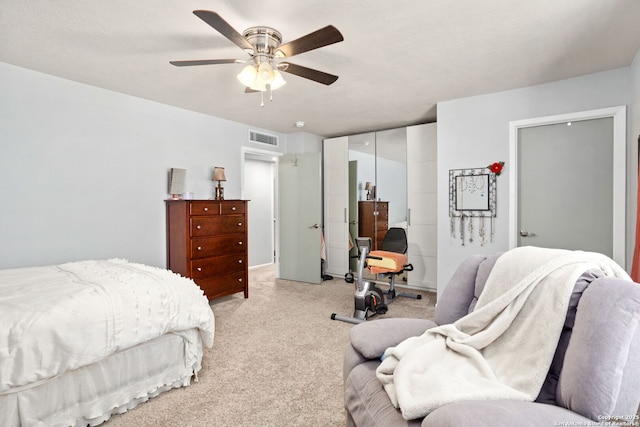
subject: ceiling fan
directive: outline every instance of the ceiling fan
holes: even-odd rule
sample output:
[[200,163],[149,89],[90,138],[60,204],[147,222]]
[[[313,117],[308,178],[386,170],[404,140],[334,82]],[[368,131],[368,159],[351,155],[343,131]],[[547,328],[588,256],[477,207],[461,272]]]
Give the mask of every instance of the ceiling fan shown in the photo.
[[205,10],[195,10],[193,13],[232,42],[249,54],[250,58],[246,60],[236,59],[215,59],[176,61],[169,62],[177,67],[219,64],[242,63],[251,62],[238,74],[238,78],[246,87],[245,92],[260,92],[271,91],[281,87],[286,83],[282,77],[280,71],[295,75],[327,85],[334,83],[338,76],[291,63],[287,61],[281,61],[285,58],[339,42],[343,41],[343,36],[334,26],[330,25],[282,45],[282,36],[278,31],[270,27],[260,26],[248,28],[241,35],[216,12]]

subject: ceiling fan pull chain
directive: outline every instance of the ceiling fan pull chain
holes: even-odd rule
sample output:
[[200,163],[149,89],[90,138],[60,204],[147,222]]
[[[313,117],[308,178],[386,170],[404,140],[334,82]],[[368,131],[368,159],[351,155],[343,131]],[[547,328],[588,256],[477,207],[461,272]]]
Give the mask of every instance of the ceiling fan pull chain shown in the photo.
[[260,106],[263,107],[264,107],[264,91],[260,91],[261,97],[261,102]]
[[273,93],[272,89],[271,84],[268,85],[269,89],[270,99],[268,100],[272,101],[273,99],[272,93]]

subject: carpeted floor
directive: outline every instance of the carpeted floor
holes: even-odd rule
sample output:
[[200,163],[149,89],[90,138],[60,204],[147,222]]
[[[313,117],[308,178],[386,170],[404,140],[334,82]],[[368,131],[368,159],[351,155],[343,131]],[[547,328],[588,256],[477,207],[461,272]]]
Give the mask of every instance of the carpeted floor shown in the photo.
[[[317,285],[275,279],[274,267],[260,267],[249,271],[250,286],[249,299],[244,299],[240,293],[211,301],[216,320],[214,348],[205,350],[199,381],[188,387],[167,392],[122,415],[113,416],[104,427],[192,426],[345,426],[342,398],[342,356],[352,324],[331,320],[331,313],[352,315],[354,286],[339,278]],[[433,318],[435,294],[422,292],[422,300],[402,298],[392,303],[385,317],[410,317]]]

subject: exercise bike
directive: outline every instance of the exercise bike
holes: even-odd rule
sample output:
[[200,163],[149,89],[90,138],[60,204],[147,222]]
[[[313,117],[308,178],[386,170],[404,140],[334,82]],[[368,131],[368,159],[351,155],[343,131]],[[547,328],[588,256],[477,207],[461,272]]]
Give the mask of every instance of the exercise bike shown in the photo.
[[354,281],[353,275],[348,272],[344,279],[349,283],[356,283],[356,291],[354,297],[354,303],[355,307],[353,316],[345,316],[334,313],[331,314],[331,319],[355,324],[364,322],[371,316],[377,314],[385,314],[388,308],[385,302],[384,292],[376,286],[375,282],[369,281],[363,279],[363,272],[364,268],[367,264],[367,259],[383,259],[380,257],[369,255],[371,244],[371,238],[355,238],[359,252],[358,275]]
[[[372,242],[370,237],[359,237],[355,239],[359,253],[358,274],[357,280],[352,273],[345,274],[345,281],[351,283],[356,282],[356,292],[354,298],[355,311],[353,316],[341,316],[334,313],[330,316],[334,320],[339,320],[352,323],[360,323],[365,321],[371,316],[378,314],[385,314],[390,303],[401,297],[416,299],[421,299],[422,295],[414,293],[396,292],[395,285],[395,278],[407,271],[413,271],[413,266],[408,262],[406,254],[408,247],[406,232],[403,228],[393,227],[388,229],[386,234],[381,244],[381,250],[371,251]],[[381,290],[374,281],[368,281],[363,278],[363,273],[365,266],[375,275],[385,275],[390,278],[388,291]]]

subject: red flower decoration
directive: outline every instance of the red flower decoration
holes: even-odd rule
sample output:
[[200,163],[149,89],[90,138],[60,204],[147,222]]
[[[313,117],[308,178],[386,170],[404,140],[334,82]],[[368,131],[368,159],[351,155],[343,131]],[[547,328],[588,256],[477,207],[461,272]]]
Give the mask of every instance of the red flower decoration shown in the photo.
[[501,173],[505,163],[504,161],[499,161],[501,162],[496,162],[486,167],[493,173],[497,176],[499,176]]

